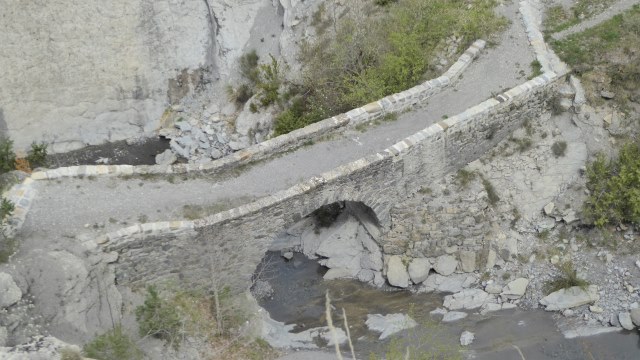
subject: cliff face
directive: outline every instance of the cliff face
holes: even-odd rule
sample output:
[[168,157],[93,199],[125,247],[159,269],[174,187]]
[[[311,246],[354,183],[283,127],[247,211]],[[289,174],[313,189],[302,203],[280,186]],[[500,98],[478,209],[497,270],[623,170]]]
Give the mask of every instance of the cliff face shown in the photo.
[[32,141],[45,141],[53,144],[51,150],[58,152],[78,148],[84,145],[120,140],[154,130],[166,108],[215,74],[215,18],[205,0],[66,0],[30,1],[0,0],[0,43],[2,47],[0,54],[0,132],[13,138],[17,150],[26,149]]

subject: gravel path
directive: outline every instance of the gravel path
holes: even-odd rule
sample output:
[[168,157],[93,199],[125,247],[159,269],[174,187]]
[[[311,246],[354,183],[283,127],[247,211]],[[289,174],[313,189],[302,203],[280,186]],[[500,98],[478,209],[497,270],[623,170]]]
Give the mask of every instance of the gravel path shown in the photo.
[[552,34],[551,37],[556,40],[559,40],[576,33],[582,32],[603,22],[619,14],[632,8],[633,5],[640,4],[640,1],[636,0],[620,0],[601,13],[593,17],[562,31]]
[[[401,115],[398,120],[369,128],[366,132],[351,130],[332,138],[250,167],[239,174],[220,179],[197,179],[183,180],[178,177],[171,179],[153,180],[98,177],[94,179],[68,179],[36,183],[38,194],[22,229],[25,248],[31,238],[35,247],[44,246],[42,239],[71,239],[74,235],[91,231],[114,231],[130,223],[181,219],[185,218],[183,207],[196,205],[210,206],[212,211],[219,211],[287,188],[302,180],[322,173],[345,163],[379,151],[443,118],[460,112],[502,91],[525,81],[530,72],[529,63],[535,58],[528,45],[523,26],[517,15],[517,4],[511,4],[498,9],[513,22],[510,29],[504,33],[499,44],[486,50],[467,70],[455,85],[429,100],[422,108]],[[87,229],[85,224],[100,223],[99,229]]]

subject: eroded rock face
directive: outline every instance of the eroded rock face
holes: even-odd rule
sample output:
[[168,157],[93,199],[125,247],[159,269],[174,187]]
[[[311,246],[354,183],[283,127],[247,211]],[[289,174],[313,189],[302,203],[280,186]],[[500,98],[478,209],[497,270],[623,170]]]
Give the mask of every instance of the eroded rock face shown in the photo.
[[187,0],[179,2],[164,0],[104,1],[92,0],[48,1],[43,3],[4,1],[0,3],[4,15],[0,20],[0,41],[6,49],[0,59],[3,75],[0,79],[0,116],[18,150],[26,149],[32,141],[56,142],[49,151],[66,151],[86,145],[119,140],[155,130],[170,100],[178,99],[198,86],[212,64],[213,34],[215,30],[206,2],[199,0]]

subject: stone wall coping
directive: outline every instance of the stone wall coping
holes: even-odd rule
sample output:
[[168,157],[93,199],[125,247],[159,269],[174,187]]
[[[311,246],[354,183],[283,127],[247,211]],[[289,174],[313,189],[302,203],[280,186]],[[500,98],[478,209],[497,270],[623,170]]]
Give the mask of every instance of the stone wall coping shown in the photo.
[[299,146],[310,140],[315,139],[339,128],[350,127],[376,119],[386,114],[400,112],[436,94],[452,84],[479,54],[486,45],[485,40],[476,40],[442,76],[427,81],[412,88],[332,117],[254,145],[214,161],[201,164],[151,165],[95,165],[73,166],[34,172],[31,177],[34,180],[49,180],[64,177],[103,176],[165,174],[176,174],[219,171],[266,158]]

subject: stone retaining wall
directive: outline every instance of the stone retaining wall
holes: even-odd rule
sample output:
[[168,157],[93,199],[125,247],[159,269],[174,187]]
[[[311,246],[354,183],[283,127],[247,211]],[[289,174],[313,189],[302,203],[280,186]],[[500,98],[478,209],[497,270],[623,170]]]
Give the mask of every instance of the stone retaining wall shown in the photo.
[[476,40],[442,76],[428,81],[400,93],[390,95],[380,100],[307,126],[289,133],[270,139],[217,160],[202,164],[189,164],[137,166],[125,165],[94,165],[66,167],[32,173],[32,179],[37,180],[56,179],[62,177],[116,175],[176,174],[196,172],[214,173],[256,161],[262,160],[298,147],[310,140],[316,139],[323,135],[344,127],[354,127],[359,124],[372,121],[391,113],[397,113],[408,109],[440,92],[453,83],[479,54],[486,44],[484,40]]

